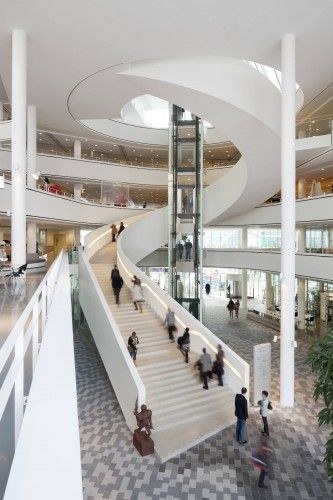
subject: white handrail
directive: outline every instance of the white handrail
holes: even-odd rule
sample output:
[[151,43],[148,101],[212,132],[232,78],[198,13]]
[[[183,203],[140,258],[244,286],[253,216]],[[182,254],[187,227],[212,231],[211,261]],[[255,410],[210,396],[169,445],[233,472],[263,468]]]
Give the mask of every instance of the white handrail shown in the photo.
[[[34,371],[37,361],[39,342],[39,337],[42,337],[49,309],[51,304],[55,286],[57,279],[63,253],[62,251],[50,268],[17,321],[0,349],[0,372],[9,360],[12,352],[14,349],[14,358],[11,363],[0,390],[0,422],[7,404],[10,392],[14,386],[15,390],[15,443],[17,443],[20,429],[23,417],[24,401],[23,386],[24,378],[24,358],[31,339],[32,341],[32,362]],[[41,331],[39,331],[40,324],[39,323],[41,313]],[[32,316],[27,326],[26,324],[30,315]]]
[[[32,335],[34,375],[29,392],[29,397],[20,431],[19,422],[15,423],[20,434],[12,464],[4,497],[5,500],[63,500],[82,500],[82,482],[80,446],[72,321],[69,267],[67,256],[61,253],[34,296],[32,304],[33,323],[29,330],[33,329]],[[24,352],[30,340],[23,332],[25,314],[16,327],[22,332],[15,344],[15,350],[21,357],[14,360],[5,380],[7,387],[14,380],[15,394],[15,410],[19,410],[19,417],[22,417],[23,375]],[[46,321],[37,364],[39,312],[43,309],[42,300],[46,300]]]

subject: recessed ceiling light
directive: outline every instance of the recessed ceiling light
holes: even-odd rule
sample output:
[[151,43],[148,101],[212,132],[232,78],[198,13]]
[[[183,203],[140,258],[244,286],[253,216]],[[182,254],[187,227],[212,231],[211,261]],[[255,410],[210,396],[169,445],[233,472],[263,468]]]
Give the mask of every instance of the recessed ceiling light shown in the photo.
[[98,147],[97,143],[96,145],[95,143],[95,147]]
[[312,124],[316,123],[315,122],[315,120],[311,121]]
[[322,171],[326,170],[324,169],[326,168],[321,168]]
[[42,132],[39,132],[39,135],[42,135]]

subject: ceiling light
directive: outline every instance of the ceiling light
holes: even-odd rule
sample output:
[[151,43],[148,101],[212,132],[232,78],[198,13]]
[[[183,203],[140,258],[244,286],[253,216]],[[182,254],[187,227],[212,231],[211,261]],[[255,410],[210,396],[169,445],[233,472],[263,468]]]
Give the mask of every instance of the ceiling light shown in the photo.
[[316,128],[316,131],[319,131],[319,128]]
[[96,145],[95,143],[95,147],[98,147],[97,143]]
[[70,140],[67,138],[64,140],[67,142]]
[[326,168],[321,168],[321,171],[324,171],[325,169]]
[[39,135],[42,135],[42,132],[39,132]]
[[311,121],[312,124],[316,123],[315,122],[315,120]]

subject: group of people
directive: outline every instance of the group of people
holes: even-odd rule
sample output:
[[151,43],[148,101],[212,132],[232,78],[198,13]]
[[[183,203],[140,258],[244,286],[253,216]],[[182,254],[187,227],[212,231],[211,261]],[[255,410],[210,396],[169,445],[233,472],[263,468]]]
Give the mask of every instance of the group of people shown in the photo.
[[178,242],[176,246],[177,256],[177,260],[182,261],[183,259],[184,249],[185,251],[185,261],[190,261],[192,257],[192,250],[193,246],[192,242],[188,239],[187,239],[184,244],[180,241]]
[[114,242],[116,241],[116,237],[118,237],[125,228],[124,224],[125,223],[121,222],[118,229],[117,230],[117,226],[114,224],[111,225],[110,230],[111,230],[112,242]]
[[234,318],[234,313],[237,320],[239,316],[240,303],[238,299],[234,302],[230,297],[230,299],[227,305],[227,308],[229,312],[230,318]]
[[217,374],[218,384],[219,386],[223,386],[224,364],[224,353],[221,345],[219,344],[217,348],[216,358],[213,364],[211,356],[207,351],[205,347],[204,349],[203,347],[202,354],[196,364],[200,371],[200,376],[203,382],[203,389],[208,390],[208,380],[213,378],[213,374]]
[[[236,432],[236,439],[238,443],[242,445],[247,443],[247,434],[246,421],[248,418],[248,402],[246,396],[247,392],[247,388],[243,387],[240,393],[235,396],[235,416],[237,417]],[[264,480],[268,470],[268,456],[271,450],[263,443],[253,455],[252,459],[254,466],[260,470],[258,486],[262,488],[266,488]],[[260,413],[263,424],[263,429],[261,432],[264,438],[269,437],[269,432],[268,419],[269,411],[273,409],[268,397],[269,395],[267,391],[263,389],[262,394],[262,399],[258,401],[258,405],[260,408]]]

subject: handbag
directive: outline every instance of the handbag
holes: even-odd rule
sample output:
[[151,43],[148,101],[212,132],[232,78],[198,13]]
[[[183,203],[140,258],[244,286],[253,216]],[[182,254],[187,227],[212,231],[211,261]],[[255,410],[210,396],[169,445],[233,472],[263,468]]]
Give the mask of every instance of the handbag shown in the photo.
[[271,410],[273,410],[273,407],[270,400],[268,404],[268,409]]

